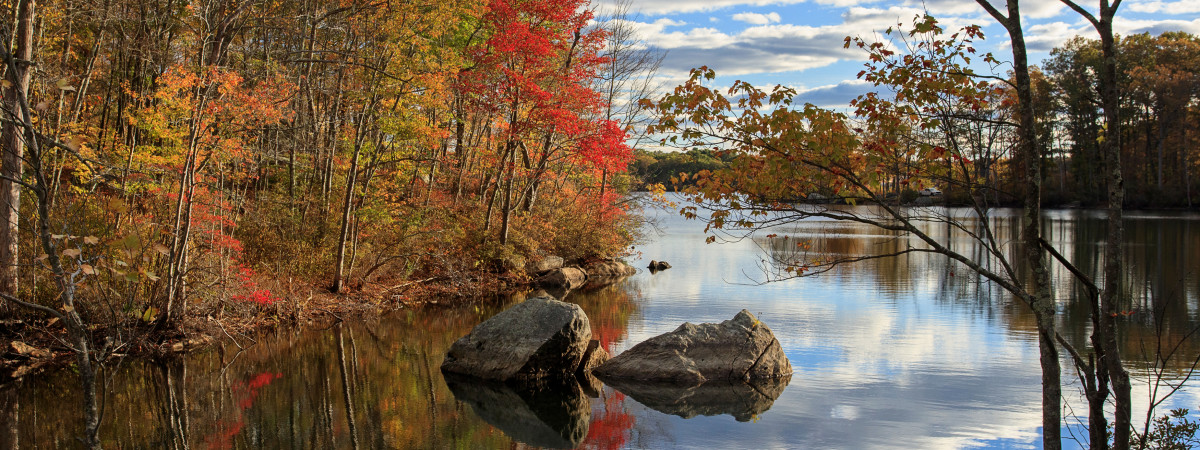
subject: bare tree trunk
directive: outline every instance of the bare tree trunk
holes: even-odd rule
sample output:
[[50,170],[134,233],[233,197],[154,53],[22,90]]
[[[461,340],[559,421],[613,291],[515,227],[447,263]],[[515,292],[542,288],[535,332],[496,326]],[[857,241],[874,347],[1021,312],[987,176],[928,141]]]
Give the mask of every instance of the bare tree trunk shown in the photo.
[[500,235],[500,244],[507,244],[508,238],[511,225],[511,217],[513,209],[512,200],[513,189],[516,165],[514,151],[515,153],[515,145],[510,141],[507,145],[507,151],[509,155],[508,172],[504,192],[504,199],[502,207],[502,221]]
[[1129,373],[1123,367],[1116,327],[1116,321],[1120,311],[1119,302],[1120,286],[1123,273],[1123,249],[1124,239],[1123,206],[1125,193],[1121,163],[1120,99],[1117,83],[1117,57],[1112,22],[1117,7],[1109,7],[1107,0],[1101,0],[1101,16],[1096,28],[1100,32],[1104,62],[1100,77],[1106,126],[1105,138],[1101,143],[1106,165],[1108,190],[1107,211],[1107,233],[1105,247],[1104,284],[1101,296],[1102,313],[1100,323],[1104,333],[1105,366],[1108,370],[1114,399],[1113,448],[1126,449],[1130,447],[1132,427],[1131,385]]
[[1019,140],[1019,155],[1025,166],[1025,190],[1021,234],[1024,247],[1023,258],[1032,275],[1027,301],[1034,312],[1038,328],[1040,357],[1042,376],[1042,408],[1043,448],[1048,449],[1061,449],[1062,406],[1061,401],[1061,370],[1056,340],[1055,319],[1056,307],[1050,283],[1045,251],[1041,245],[1041,219],[1040,215],[1042,158],[1039,153],[1031,82],[1018,0],[1007,0],[1007,14],[1000,12],[986,0],[976,1],[1009,32],[1013,56],[1013,64],[1018,98]]
[[350,216],[352,212],[354,190],[357,180],[358,163],[361,152],[362,144],[356,144],[350,167],[348,171],[341,220],[341,225],[336,256],[336,269],[331,290],[335,293],[341,293],[344,282],[344,272],[347,238],[350,227]]
[[1071,0],[1060,0],[1089,21],[1100,35],[1103,62],[1099,75],[1101,98],[1105,122],[1105,133],[1100,150],[1105,164],[1107,191],[1107,230],[1104,253],[1104,282],[1100,294],[1099,310],[1094,310],[1093,314],[1098,315],[1099,337],[1103,351],[1102,357],[1098,362],[1098,370],[1107,371],[1114,400],[1112,441],[1114,449],[1128,449],[1131,442],[1132,425],[1131,386],[1129,373],[1124,369],[1117,336],[1116,321],[1120,314],[1119,298],[1121,278],[1123,274],[1123,247],[1124,235],[1123,214],[1124,188],[1120,154],[1121,148],[1120,99],[1117,81],[1117,61],[1116,42],[1112,27],[1115,14],[1121,2],[1099,1],[1098,18]]
[[[0,291],[16,297],[19,287],[19,231],[21,186],[13,181],[22,179],[24,150],[23,131],[17,122],[26,120],[19,105],[19,99],[26,97],[31,74],[29,68],[33,51],[33,28],[36,4],[36,0],[21,0],[17,6],[17,31],[14,37],[15,53],[11,56],[17,60],[8,65],[6,80],[10,85],[4,92],[4,109],[13,114],[12,120],[5,123],[0,131],[3,141],[3,154],[0,158]],[[9,312],[6,301],[0,316],[7,316]]]
[[485,215],[484,230],[485,232],[490,230],[492,222],[492,218],[495,204],[504,180],[504,169],[508,161],[509,151],[506,143],[506,147],[501,151],[502,158],[497,170],[495,183],[490,182],[490,175],[487,175],[488,179],[484,179],[482,195],[487,195],[487,184],[493,184],[492,193],[488,198],[488,204]]

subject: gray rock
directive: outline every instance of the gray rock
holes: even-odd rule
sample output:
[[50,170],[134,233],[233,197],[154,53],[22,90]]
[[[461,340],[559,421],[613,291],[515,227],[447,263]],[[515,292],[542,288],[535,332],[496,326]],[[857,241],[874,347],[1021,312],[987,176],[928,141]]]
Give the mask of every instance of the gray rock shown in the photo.
[[690,418],[700,415],[709,416],[727,414],[742,422],[749,421],[768,410],[782,393],[790,381],[790,375],[779,378],[744,381],[713,381],[694,386],[623,380],[610,381],[610,386],[648,407],[664,413]]
[[527,266],[531,274],[541,274],[553,270],[562,268],[564,263],[564,258],[557,256],[548,256],[539,260],[531,266]]
[[592,373],[603,381],[616,380],[636,380],[694,385],[715,380],[751,380],[783,377],[792,373],[790,363],[770,329],[746,310],[742,310],[733,319],[717,324],[699,324],[685,323],[672,332],[651,338],[637,345],[596,368]]
[[492,380],[529,380],[574,374],[580,366],[591,339],[590,322],[580,306],[542,297],[525,300],[474,327],[470,333],[456,341],[447,353],[441,367],[446,372],[465,374]]
[[557,269],[550,271],[538,278],[537,283],[541,286],[559,287],[567,289],[574,289],[584,285],[587,280],[587,275],[583,270],[573,267],[566,267]]
[[588,264],[583,269],[587,274],[589,278],[595,277],[606,278],[618,278],[632,275],[636,273],[636,269],[623,262],[622,261],[601,261]]
[[577,382],[572,377],[543,383],[503,383],[450,374],[444,377],[448,387],[456,399],[471,406],[479,417],[514,439],[533,446],[547,448],[576,448],[588,434],[591,416],[590,402]]

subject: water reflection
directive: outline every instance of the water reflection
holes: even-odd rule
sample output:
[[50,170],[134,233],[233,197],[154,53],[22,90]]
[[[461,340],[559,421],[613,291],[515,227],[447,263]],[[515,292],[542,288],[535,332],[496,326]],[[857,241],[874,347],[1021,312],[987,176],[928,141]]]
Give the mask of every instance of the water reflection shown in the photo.
[[[452,342],[480,322],[522,298],[487,299],[461,308],[425,308],[366,323],[343,324],[303,333],[282,332],[262,338],[242,350],[230,345],[177,359],[118,362],[109,366],[105,378],[105,414],[101,434],[104,446],[121,448],[505,448],[525,435],[509,435],[499,421],[476,411],[481,402],[466,404],[454,396],[483,392],[458,385],[453,392],[437,367]],[[71,448],[82,417],[65,405],[77,404],[76,376],[63,370],[0,391],[0,448]],[[553,393],[574,392],[573,400],[545,400],[549,397],[518,390],[510,395],[531,400],[528,405],[567,404],[572,414],[547,414],[537,406],[528,406],[554,428],[558,417],[573,417],[574,428],[559,441],[579,443],[601,422],[599,429],[610,437],[626,434],[633,421],[622,415],[623,403],[594,415],[590,411],[614,397],[593,383],[589,391],[605,398],[589,399],[579,385],[568,391],[555,386]],[[572,293],[591,318],[596,336],[607,347],[623,337],[626,325],[638,307],[629,290],[602,288],[585,293]]]
[[770,409],[774,402],[783,392],[792,377],[788,376],[783,378],[742,381],[713,381],[693,386],[625,380],[609,380],[608,383],[615,389],[654,410],[688,419],[698,416],[730,415],[740,422],[754,421],[763,413]]
[[534,446],[552,448],[573,448],[580,444],[588,432],[591,415],[591,408],[588,398],[580,386],[573,378],[550,380],[539,383],[527,383],[509,384],[450,374],[445,374],[445,381],[458,401],[468,404],[480,418],[504,432],[513,439]]
[[[907,238],[839,223],[813,221],[798,224],[781,233],[789,242],[760,238],[729,244],[703,245],[703,225],[663,213],[666,234],[638,248],[647,258],[672,262],[675,268],[652,275],[644,270],[617,285],[559,293],[564,300],[580,304],[589,317],[595,338],[612,354],[685,323],[721,322],[745,307],[770,326],[792,363],[798,383],[780,393],[761,388],[762,400],[741,390],[729,396],[739,401],[703,403],[718,394],[698,391],[644,392],[583,379],[578,387],[554,388],[554,396],[442,379],[438,364],[453,341],[519,298],[486,300],[459,308],[425,308],[378,320],[301,333],[279,332],[240,349],[233,345],[175,360],[113,362],[104,371],[103,445],[118,448],[504,448],[529,444],[596,448],[727,447],[914,448],[1035,447],[1038,442],[1040,380],[1033,317],[1008,295],[944,258],[916,254],[846,266],[814,278],[758,286],[760,264],[774,252],[792,252],[798,242],[809,242],[808,251],[837,256],[905,248]],[[1158,373],[1176,382],[1200,351],[1196,337],[1187,335],[1200,321],[1200,216],[1128,214],[1125,296],[1131,314],[1123,319],[1124,353],[1140,385],[1133,390],[1142,410],[1149,397],[1146,382]],[[77,377],[67,369],[0,389],[0,448],[74,448],[82,416],[63,405],[78,405]],[[1052,242],[1084,271],[1096,271],[1102,264],[1103,217],[1084,211],[1047,212],[1046,228]],[[1088,322],[1079,289],[1060,267],[1054,267],[1062,334],[1077,345],[1086,347]],[[940,240],[982,260],[985,253],[944,226],[929,225]],[[533,434],[498,418],[520,407],[520,424],[533,417],[546,426]],[[1014,237],[1018,226],[1013,214],[998,210],[993,219],[1003,236]],[[1200,406],[1200,390],[1188,389],[1163,408]],[[1174,360],[1153,365],[1155,348],[1176,349]],[[1077,413],[1086,408],[1080,399],[1067,399]]]

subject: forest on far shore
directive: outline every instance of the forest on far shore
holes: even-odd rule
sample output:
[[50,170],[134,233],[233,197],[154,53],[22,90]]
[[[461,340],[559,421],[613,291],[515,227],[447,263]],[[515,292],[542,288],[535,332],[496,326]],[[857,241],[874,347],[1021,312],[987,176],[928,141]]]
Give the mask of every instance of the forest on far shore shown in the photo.
[[[1118,82],[1121,86],[1122,159],[1127,208],[1194,208],[1200,205],[1200,120],[1200,38],[1189,33],[1169,32],[1156,36],[1141,33],[1118,39]],[[1044,162],[1043,203],[1047,206],[1102,206],[1105,192],[1103,159],[1098,155],[1104,120],[1097,78],[1101,62],[1100,41],[1078,37],[1053,50],[1040,67],[1032,69],[1038,135]],[[962,132],[961,146],[1000,204],[1014,204],[1023,176],[1012,162],[1013,135],[1002,127],[980,126]],[[713,150],[692,150],[685,152],[636,150],[629,172],[639,181],[638,189],[661,183],[668,191],[690,184],[697,172],[722,168],[729,157]],[[916,197],[917,183],[908,184],[908,174],[917,173],[916,165],[927,163],[914,144],[922,141],[919,130],[910,130],[913,136],[896,138],[894,151],[900,155],[881,191],[904,198]],[[1011,121],[1015,110],[1015,96],[1009,91],[997,92],[987,108],[970,112],[998,123]],[[950,204],[967,204],[969,192],[954,189],[953,182],[939,185]],[[820,195],[837,195],[832,189],[825,189]]]

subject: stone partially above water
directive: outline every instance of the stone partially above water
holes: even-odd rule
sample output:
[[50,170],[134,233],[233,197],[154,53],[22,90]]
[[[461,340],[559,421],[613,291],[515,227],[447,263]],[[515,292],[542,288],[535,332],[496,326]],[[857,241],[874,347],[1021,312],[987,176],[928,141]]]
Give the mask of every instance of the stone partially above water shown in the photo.
[[546,297],[529,299],[498,314],[474,327],[470,333],[456,341],[447,353],[441,367],[443,371],[499,381],[518,380],[534,380],[552,376],[570,376],[578,370],[591,340],[591,329],[587,316],[578,305],[562,302]]
[[577,288],[584,285],[588,278],[588,274],[576,267],[564,267],[548,271],[537,279],[537,284],[541,286],[562,288],[569,290]]
[[647,268],[653,273],[671,268],[672,267],[669,263],[665,261],[661,261],[651,260]]
[[693,385],[716,380],[753,380],[783,377],[792,374],[792,368],[778,341],[768,327],[746,310],[742,310],[733,319],[717,324],[699,324],[685,323],[672,332],[651,338],[614,357],[594,370],[594,375],[603,380],[632,380]]

